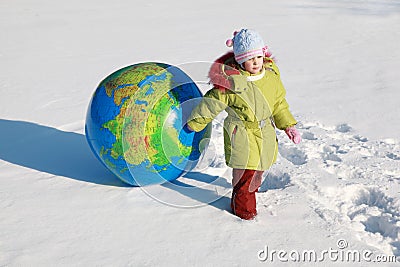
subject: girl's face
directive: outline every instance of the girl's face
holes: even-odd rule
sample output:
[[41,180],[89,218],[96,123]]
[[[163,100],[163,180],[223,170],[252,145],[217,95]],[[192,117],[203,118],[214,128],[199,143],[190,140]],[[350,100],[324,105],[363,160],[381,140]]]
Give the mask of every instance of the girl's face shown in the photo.
[[258,56],[244,62],[243,65],[244,69],[252,74],[256,74],[260,72],[263,66],[263,58],[262,56]]

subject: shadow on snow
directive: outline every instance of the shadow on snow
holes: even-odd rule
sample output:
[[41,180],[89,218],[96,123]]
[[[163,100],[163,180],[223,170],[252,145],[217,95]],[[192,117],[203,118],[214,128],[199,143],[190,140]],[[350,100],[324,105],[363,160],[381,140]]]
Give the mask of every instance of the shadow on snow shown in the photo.
[[[0,119],[0,159],[14,164],[44,172],[58,176],[62,176],[81,181],[91,183],[110,186],[125,187],[131,186],[123,182],[104,166],[98,160],[91,151],[84,135],[78,133],[62,131],[54,128],[30,122]],[[219,209],[225,210],[227,207],[227,200],[226,196],[221,199],[209,204]],[[206,181],[212,179],[203,174],[200,180]],[[196,200],[201,200],[202,197],[186,195]],[[185,191],[178,190],[179,193],[185,194]],[[191,177],[195,180],[199,175]]]

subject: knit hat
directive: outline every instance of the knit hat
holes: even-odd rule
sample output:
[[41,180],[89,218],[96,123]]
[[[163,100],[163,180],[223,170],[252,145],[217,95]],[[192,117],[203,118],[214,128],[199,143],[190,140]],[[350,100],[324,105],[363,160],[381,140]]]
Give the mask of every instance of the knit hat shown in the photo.
[[233,47],[234,54],[235,56],[235,60],[240,64],[252,58],[259,56],[265,56],[265,54],[267,47],[265,46],[261,36],[255,31],[250,29],[243,29],[238,32],[236,30],[233,38],[226,41],[226,45],[229,47]]

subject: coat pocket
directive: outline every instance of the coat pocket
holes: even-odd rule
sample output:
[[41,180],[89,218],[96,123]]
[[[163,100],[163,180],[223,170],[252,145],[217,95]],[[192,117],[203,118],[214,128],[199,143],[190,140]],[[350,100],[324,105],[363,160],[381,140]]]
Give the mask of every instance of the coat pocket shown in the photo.
[[231,134],[231,147],[234,148],[235,144],[235,140],[237,132],[237,130],[238,126],[236,124]]

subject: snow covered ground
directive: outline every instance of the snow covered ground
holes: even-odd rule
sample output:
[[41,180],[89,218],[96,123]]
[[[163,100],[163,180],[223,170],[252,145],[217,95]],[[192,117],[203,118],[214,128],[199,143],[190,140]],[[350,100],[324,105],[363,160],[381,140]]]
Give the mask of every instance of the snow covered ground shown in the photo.
[[[400,260],[400,117],[398,76],[400,68],[400,2],[396,0],[319,1],[315,0],[287,1],[131,1],[98,1],[2,0],[0,7],[0,266],[260,266],[270,264],[278,266],[379,266],[396,266],[393,256]],[[179,65],[195,62],[210,62],[227,50],[224,43],[234,30],[242,27],[254,28],[259,31],[277,58],[293,113],[298,120],[304,142],[294,146],[283,133],[279,133],[280,153],[278,161],[267,174],[257,196],[259,215],[254,221],[243,221],[232,215],[229,208],[230,172],[223,162],[221,125],[215,121],[211,146],[197,168],[174,183],[140,188],[129,187],[118,180],[95,159],[86,143],[83,129],[89,100],[98,83],[110,73],[121,67],[144,61],[156,61]],[[195,189],[180,188],[179,183],[195,184]]]

